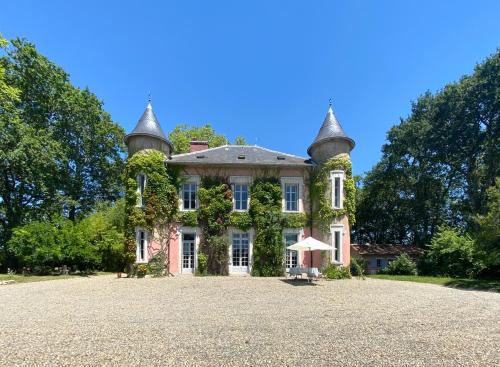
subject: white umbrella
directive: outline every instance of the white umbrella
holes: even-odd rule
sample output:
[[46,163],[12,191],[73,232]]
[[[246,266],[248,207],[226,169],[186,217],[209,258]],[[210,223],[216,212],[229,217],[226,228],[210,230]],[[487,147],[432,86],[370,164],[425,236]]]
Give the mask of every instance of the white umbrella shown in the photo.
[[[329,250],[329,251],[333,250],[333,247],[323,242],[318,240],[311,237],[307,237],[307,238],[287,247],[288,250],[292,250],[296,251],[303,250],[313,251],[316,250]],[[311,268],[312,266],[312,253],[311,255]]]

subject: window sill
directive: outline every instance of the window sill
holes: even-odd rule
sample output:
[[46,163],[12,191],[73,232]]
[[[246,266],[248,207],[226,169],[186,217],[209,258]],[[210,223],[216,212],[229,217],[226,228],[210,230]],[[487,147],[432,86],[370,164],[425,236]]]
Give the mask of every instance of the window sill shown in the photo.
[[198,210],[196,209],[180,209],[181,212],[192,212]]
[[148,261],[144,260],[138,260],[137,259],[136,264],[148,264]]
[[244,213],[250,211],[247,209],[244,210],[240,209],[234,209],[231,211],[236,212]]
[[303,213],[303,212],[298,210],[296,211],[290,211],[284,210],[281,212],[286,213]]

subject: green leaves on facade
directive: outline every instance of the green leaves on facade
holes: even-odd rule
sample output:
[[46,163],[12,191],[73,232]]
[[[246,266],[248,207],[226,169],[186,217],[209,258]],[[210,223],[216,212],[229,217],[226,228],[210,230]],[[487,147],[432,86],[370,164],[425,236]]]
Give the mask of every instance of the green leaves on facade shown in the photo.
[[[319,203],[319,207],[316,213],[315,213],[319,220],[320,224],[323,228],[329,227],[332,221],[337,218],[347,215],[349,220],[350,226],[354,224],[356,220],[355,214],[356,200],[356,189],[354,180],[352,176],[352,165],[349,157],[333,158],[317,168],[312,180],[311,194],[314,199]],[[344,199],[342,209],[334,209],[332,203],[332,197],[331,193],[332,187],[332,183],[330,179],[330,171],[341,170],[345,173],[344,184]]]

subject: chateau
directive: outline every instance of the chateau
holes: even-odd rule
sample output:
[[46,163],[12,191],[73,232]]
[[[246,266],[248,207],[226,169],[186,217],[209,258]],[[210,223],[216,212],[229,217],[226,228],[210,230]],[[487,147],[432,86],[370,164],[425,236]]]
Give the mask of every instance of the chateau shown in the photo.
[[[303,265],[321,268],[329,263],[345,267],[350,261],[350,218],[347,204],[348,188],[354,188],[350,166],[350,153],[356,143],[345,134],[330,105],[317,135],[307,151],[310,159],[251,145],[244,146],[228,145],[211,148],[205,141],[191,141],[189,153],[173,154],[172,146],[163,131],[150,103],[134,128],[124,139],[130,156],[145,150],[153,150],[163,153],[166,167],[176,167],[182,176],[178,197],[178,203],[180,214],[200,210],[199,190],[204,177],[225,177],[231,190],[232,212],[244,214],[251,210],[252,184],[259,176],[272,175],[281,186],[281,210],[284,216],[300,214],[307,219],[297,228],[281,228],[283,269]],[[194,273],[198,266],[198,259],[203,241],[203,234],[200,226],[187,226],[180,222],[174,224],[175,230],[170,242],[168,254],[169,270],[172,274]],[[225,233],[229,246],[227,257],[229,274],[250,274],[254,265],[255,240],[257,235],[255,227],[243,230],[228,225]],[[154,235],[143,228],[135,227],[136,250],[135,259],[136,264],[148,263],[155,252]],[[319,251],[290,251],[285,248],[309,235],[332,246],[333,250],[326,254]],[[137,193],[140,202],[148,184],[148,176],[140,174],[137,178]],[[318,172],[324,172],[324,186],[319,185],[317,180]],[[313,196],[314,186],[320,187],[319,194]],[[349,169],[344,166],[332,162],[347,162]]]

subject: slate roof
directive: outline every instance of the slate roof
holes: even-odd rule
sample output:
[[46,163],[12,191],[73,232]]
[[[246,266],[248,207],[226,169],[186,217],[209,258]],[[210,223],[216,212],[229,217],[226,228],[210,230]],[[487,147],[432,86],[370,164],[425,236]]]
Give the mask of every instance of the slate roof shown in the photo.
[[419,247],[406,245],[383,244],[365,244],[361,245],[357,244],[351,244],[351,248],[355,254],[369,256],[397,256],[403,253],[407,254],[411,257],[416,257],[420,256],[424,253],[423,249]]
[[354,140],[348,137],[333,112],[332,106],[330,105],[322,125],[315,139],[311,145],[308,149],[308,153],[310,156],[312,147],[320,142],[336,139],[343,139],[347,140],[350,144],[352,149],[355,144]]
[[153,111],[151,103],[149,102],[144,112],[139,120],[137,124],[131,133],[125,136],[125,144],[130,137],[135,135],[150,136],[158,138],[162,140],[171,145],[164,133],[160,125],[156,116]]
[[223,165],[247,165],[270,166],[311,166],[312,163],[310,159],[267,149],[259,146],[224,145],[224,146],[202,150],[196,152],[173,155],[167,160],[167,164]]

